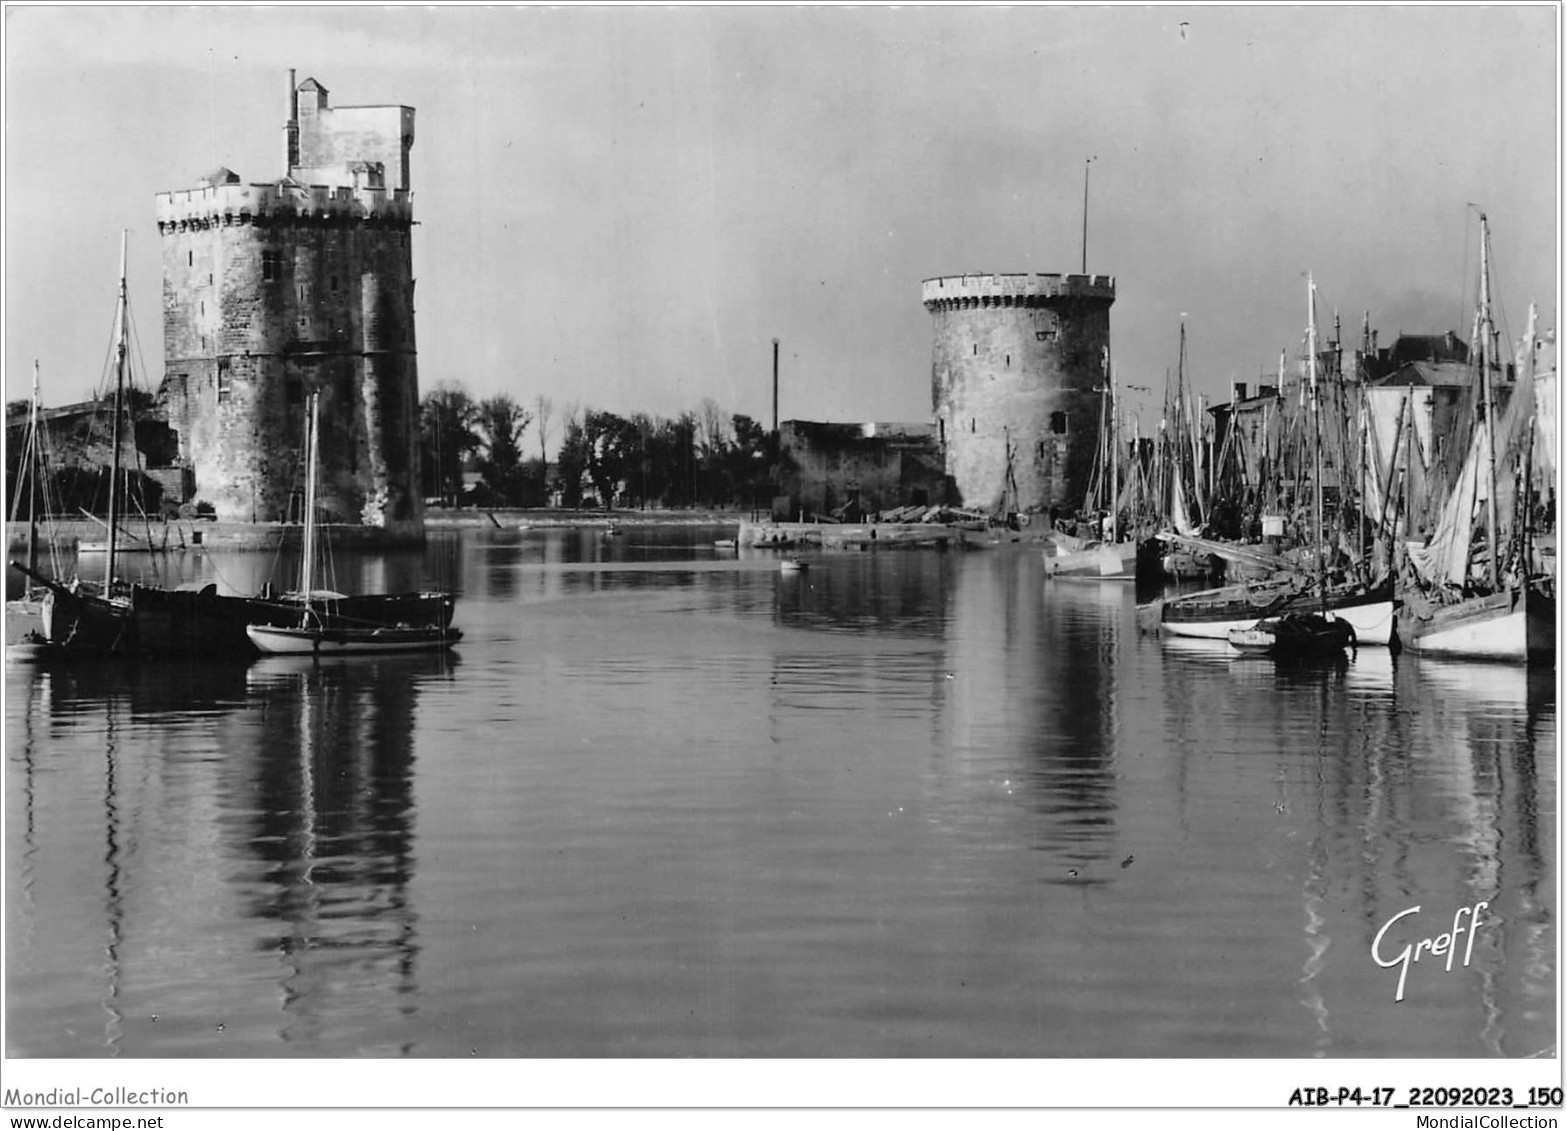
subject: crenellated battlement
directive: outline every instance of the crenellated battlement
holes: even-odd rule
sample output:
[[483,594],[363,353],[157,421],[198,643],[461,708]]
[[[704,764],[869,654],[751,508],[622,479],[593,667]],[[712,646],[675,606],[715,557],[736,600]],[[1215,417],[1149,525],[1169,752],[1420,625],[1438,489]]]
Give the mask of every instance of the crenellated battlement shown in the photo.
[[1073,274],[967,274],[926,279],[922,285],[922,300],[928,311],[983,306],[1044,306],[1061,299],[1082,298],[1113,302],[1115,297],[1115,281],[1113,276]]
[[354,223],[362,222],[404,226],[412,223],[411,193],[407,190],[349,186],[303,185],[284,181],[267,184],[216,184],[159,194],[156,198],[159,231],[165,235],[197,228],[254,224],[259,226],[295,222]]

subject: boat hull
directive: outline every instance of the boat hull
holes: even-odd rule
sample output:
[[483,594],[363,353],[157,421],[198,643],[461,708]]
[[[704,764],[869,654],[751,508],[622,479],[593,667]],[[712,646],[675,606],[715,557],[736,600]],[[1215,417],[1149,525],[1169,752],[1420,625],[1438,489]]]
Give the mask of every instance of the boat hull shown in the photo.
[[1078,550],[1043,554],[1045,574],[1051,577],[1099,580],[1135,580],[1139,547],[1134,543],[1101,543]]
[[[1232,631],[1248,629],[1264,618],[1295,612],[1318,612],[1324,605],[1320,596],[1294,587],[1278,591],[1228,587],[1164,602],[1159,623],[1161,634],[1199,639],[1228,640]],[[1395,634],[1397,604],[1389,587],[1327,596],[1326,611],[1352,625],[1358,645],[1390,646]]]
[[380,654],[445,650],[459,642],[463,633],[458,629],[447,627],[425,627],[421,628],[391,627],[376,628],[286,627],[270,625],[250,625],[245,631],[255,649],[265,655],[307,655]]
[[[167,657],[248,658],[256,651],[247,630],[252,626],[295,627],[299,624],[303,602],[291,596],[273,599],[220,595],[212,585],[200,590],[171,590],[134,586],[132,596],[139,648],[148,654]],[[345,595],[323,602],[329,621],[350,628],[450,628],[456,600],[450,593],[412,593]]]
[[1516,586],[1496,594],[1469,598],[1450,604],[1436,604],[1411,596],[1399,614],[1399,636],[1410,651],[1421,655],[1519,663],[1554,663],[1556,607],[1555,598],[1535,587]]
[[1250,627],[1231,630],[1227,638],[1231,646],[1241,652],[1268,655],[1282,659],[1329,656],[1339,654],[1357,643],[1356,635],[1348,622],[1340,618],[1310,614],[1290,613],[1281,617],[1265,619]]
[[133,653],[136,649],[136,635],[129,602],[121,598],[105,598],[94,594],[74,593],[62,586],[51,589],[43,600],[43,637],[63,655],[107,656]]

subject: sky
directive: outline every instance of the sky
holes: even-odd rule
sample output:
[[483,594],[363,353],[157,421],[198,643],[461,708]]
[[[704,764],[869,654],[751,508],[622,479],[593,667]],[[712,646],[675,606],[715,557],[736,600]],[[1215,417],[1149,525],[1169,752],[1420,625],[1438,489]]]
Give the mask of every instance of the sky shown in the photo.
[[139,380],[153,388],[162,376],[160,256],[153,199],[222,164],[252,183],[283,176],[289,68],[328,87],[332,105],[406,104],[417,110],[412,165],[420,391],[454,381],[475,397],[551,398],[550,450],[570,407],[674,416],[709,399],[771,424],[772,340],[778,338],[781,419],[928,422],[932,323],[920,300],[924,278],[982,272],[1089,272],[1116,277],[1110,339],[1125,405],[1154,421],[1186,324],[1188,380],[1211,400],[1276,371],[1281,352],[1299,356],[1307,320],[1306,273],[1314,277],[1324,338],[1337,311],[1352,349],[1366,314],[1384,346],[1401,332],[1469,334],[1477,287],[1479,210],[1491,221],[1493,295],[1504,334],[1522,335],[1530,301],[1556,326],[1559,279],[1557,5],[1486,6],[395,7],[81,7],[6,5],[4,44],[4,375],[7,400],[26,396],[36,358],[46,405],[72,402],[103,388],[112,337],[121,228],[131,230],[128,271]]

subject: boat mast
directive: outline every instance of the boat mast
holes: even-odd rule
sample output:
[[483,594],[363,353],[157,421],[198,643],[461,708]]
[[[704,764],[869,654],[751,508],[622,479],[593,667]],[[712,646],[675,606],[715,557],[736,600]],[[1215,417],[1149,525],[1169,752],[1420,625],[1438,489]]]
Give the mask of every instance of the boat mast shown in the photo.
[[1109,347],[1106,345],[1106,381],[1109,388],[1111,419],[1109,443],[1111,484],[1109,505],[1110,521],[1108,540],[1112,543],[1118,542],[1119,492],[1119,463],[1120,459],[1119,412],[1114,390],[1113,371],[1109,355]]
[[1323,542],[1323,496],[1320,424],[1320,400],[1318,384],[1315,309],[1315,285],[1308,271],[1308,314],[1307,351],[1309,390],[1313,430],[1313,457],[1314,511],[1316,554],[1316,568],[1319,598],[1325,612],[1326,604],[1326,587]]
[[308,423],[306,441],[306,481],[304,527],[302,551],[301,584],[302,594],[305,605],[305,617],[309,616],[315,556],[316,526],[315,515],[317,480],[317,451],[318,431],[317,422],[319,393],[312,391],[308,399]]
[[1491,318],[1488,267],[1488,234],[1487,219],[1483,211],[1480,215],[1481,232],[1480,259],[1481,268],[1479,325],[1480,351],[1481,410],[1484,420],[1487,453],[1486,462],[1487,486],[1487,534],[1489,549],[1489,571],[1492,593],[1500,589],[1499,548],[1497,544],[1497,530],[1494,410],[1490,377],[1491,339],[1494,329]]
[[111,435],[111,475],[109,485],[107,559],[103,593],[106,598],[111,595],[116,561],[118,516],[116,511],[120,472],[120,436],[123,392],[128,346],[127,313],[126,255],[129,229],[122,229],[122,241],[116,321],[116,385],[113,403],[113,417]]
[[37,506],[39,494],[39,478],[41,462],[38,441],[39,371],[39,362],[35,359],[33,370],[32,390],[29,421],[29,432],[25,455],[29,487],[28,505],[29,510],[28,568],[31,573],[37,570]]

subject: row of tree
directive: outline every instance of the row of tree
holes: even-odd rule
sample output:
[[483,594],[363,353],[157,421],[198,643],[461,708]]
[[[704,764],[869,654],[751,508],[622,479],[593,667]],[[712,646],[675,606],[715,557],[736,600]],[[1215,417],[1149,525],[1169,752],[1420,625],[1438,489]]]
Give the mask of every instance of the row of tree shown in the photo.
[[[605,507],[765,507],[776,492],[778,461],[777,439],[745,414],[726,415],[709,397],[695,410],[670,419],[639,412],[628,417],[583,406],[569,405],[559,415],[561,442],[553,470],[546,455],[551,423],[557,421],[554,403],[542,394],[526,407],[507,393],[476,401],[457,383],[441,382],[421,402],[422,494],[445,505],[542,506],[555,499],[570,508],[592,500]],[[531,424],[536,428],[538,457],[525,454],[523,437]],[[479,483],[465,487],[465,471],[477,471]]]

